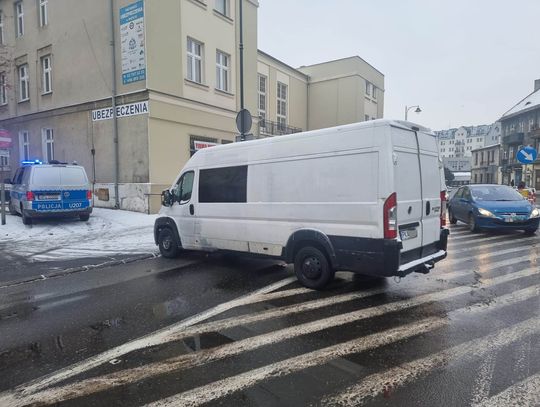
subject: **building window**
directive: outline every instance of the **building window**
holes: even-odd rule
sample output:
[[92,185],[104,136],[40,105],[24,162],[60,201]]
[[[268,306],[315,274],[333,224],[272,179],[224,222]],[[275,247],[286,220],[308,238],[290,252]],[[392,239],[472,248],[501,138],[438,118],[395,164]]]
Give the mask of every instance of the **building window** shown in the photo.
[[2,11],[0,11],[0,45],[3,45],[5,41],[4,36],[4,15]]
[[513,161],[514,157],[514,149],[513,147],[509,147],[509,160],[512,161]]
[[200,170],[199,189],[199,203],[243,203],[247,202],[247,166],[237,166],[235,167],[230,167]]
[[48,0],[39,0],[39,17],[40,27],[45,27],[48,23],[48,13],[47,6]]
[[287,123],[287,85],[286,85],[278,81],[277,86],[277,120],[278,124],[282,129]]
[[25,101],[29,100],[29,85],[28,64],[23,64],[25,65],[21,65],[18,69],[19,79],[19,101]]
[[9,165],[9,156],[7,155],[0,155],[0,167],[8,167]]
[[373,99],[377,99],[377,89],[374,84],[373,86],[372,84],[372,95]]
[[51,56],[49,55],[41,58],[42,78],[42,94],[52,93],[52,75]]
[[370,82],[366,81],[366,85],[365,94],[369,96],[371,95],[372,91],[371,89],[372,85]]
[[261,127],[266,127],[265,121],[266,119],[266,97],[267,81],[267,77],[263,75],[259,74],[258,77],[258,113],[261,121],[260,123]]
[[202,58],[203,44],[188,37],[187,42],[187,79],[198,83],[202,83]]
[[6,105],[7,103],[7,90],[6,75],[3,71],[1,74],[0,72],[0,105]]
[[53,129],[48,128],[44,128],[42,131],[42,139],[43,153],[43,157],[46,162],[51,162],[54,158],[54,138]]
[[29,138],[29,132],[25,130],[19,132],[19,145],[20,157],[21,161],[25,160],[29,160],[30,155],[29,152],[30,145]]
[[224,91],[229,91],[229,71],[230,57],[226,54],[220,51],[216,51],[216,85],[217,89]]
[[217,145],[218,143],[218,139],[199,136],[192,136],[194,135],[190,136],[190,156],[193,156],[197,151],[201,149],[206,148]]
[[219,12],[221,14],[227,16],[229,16],[229,9],[228,0],[215,0],[215,10]]
[[23,2],[19,1],[15,3],[16,21],[16,36],[21,38],[24,34],[24,15]]

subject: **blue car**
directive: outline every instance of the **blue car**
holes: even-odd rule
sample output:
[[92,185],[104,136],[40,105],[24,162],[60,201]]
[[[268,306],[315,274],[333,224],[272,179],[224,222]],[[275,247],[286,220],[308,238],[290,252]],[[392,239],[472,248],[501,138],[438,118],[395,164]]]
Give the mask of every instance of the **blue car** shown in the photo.
[[484,230],[522,230],[529,234],[534,234],[539,227],[540,217],[540,210],[536,208],[518,192],[508,186],[488,184],[461,186],[448,202],[448,215],[451,224],[455,224],[458,220],[467,223],[471,232],[478,232]]

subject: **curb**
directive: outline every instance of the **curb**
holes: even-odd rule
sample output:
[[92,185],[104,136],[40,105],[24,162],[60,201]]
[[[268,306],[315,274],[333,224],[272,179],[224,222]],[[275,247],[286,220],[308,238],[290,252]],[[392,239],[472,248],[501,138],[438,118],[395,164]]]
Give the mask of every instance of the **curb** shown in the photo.
[[[24,279],[8,281],[4,283],[0,283],[0,289],[11,287],[27,283],[65,276],[68,275],[103,268],[111,267],[124,264],[127,264],[147,259],[160,257],[157,252],[128,258],[121,260],[114,260],[94,265],[90,265],[71,268],[61,270],[42,275],[30,277]],[[178,268],[183,268],[192,264],[187,264]]]

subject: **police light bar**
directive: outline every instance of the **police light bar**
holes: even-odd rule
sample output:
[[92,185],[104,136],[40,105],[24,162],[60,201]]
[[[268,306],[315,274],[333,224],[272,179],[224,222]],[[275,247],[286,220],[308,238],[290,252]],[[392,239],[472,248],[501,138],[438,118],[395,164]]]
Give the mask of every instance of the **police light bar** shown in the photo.
[[39,160],[37,159],[32,161],[26,160],[22,161],[21,164],[24,165],[28,165],[41,164],[43,163]]

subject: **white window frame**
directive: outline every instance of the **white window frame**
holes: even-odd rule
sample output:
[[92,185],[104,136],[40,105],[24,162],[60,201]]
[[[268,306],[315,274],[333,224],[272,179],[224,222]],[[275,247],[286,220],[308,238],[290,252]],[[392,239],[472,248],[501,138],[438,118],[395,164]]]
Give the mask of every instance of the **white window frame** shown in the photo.
[[29,132],[26,130],[22,130],[18,132],[19,138],[19,151],[20,159],[21,161],[25,161],[29,160],[30,156],[30,143]]
[[[30,99],[29,90],[29,75],[28,71],[29,65],[27,64],[23,64],[18,67],[19,87],[19,102],[27,101]],[[26,96],[23,98],[23,94]]]
[[230,91],[230,62],[231,60],[230,55],[223,52],[217,49],[216,54],[216,88],[221,91],[228,92]]
[[[203,84],[203,60],[204,44],[188,36],[187,41],[187,79],[193,82]],[[199,45],[199,54],[197,54],[196,49]]]
[[377,99],[376,92],[377,94],[376,90],[377,92],[377,88],[376,86],[372,84],[372,97],[375,101]]
[[[261,121],[262,119],[262,127],[266,127],[265,123],[267,112],[267,96],[268,80],[267,76],[258,73],[258,82],[257,86],[258,94],[258,114]],[[264,87],[265,88],[261,87],[261,83],[264,83]],[[261,100],[263,102],[261,105]]]
[[52,93],[53,89],[52,88],[52,60],[51,55],[46,55],[41,58],[42,80],[42,93],[43,95]]
[[41,132],[42,142],[43,162],[51,162],[54,158],[54,132],[52,128],[42,128]]
[[18,38],[23,36],[24,34],[24,11],[23,4],[22,0],[15,2],[15,11],[16,25],[15,23],[16,29],[16,37]]
[[39,0],[39,19],[40,27],[44,27],[48,25],[48,0]]
[[7,105],[8,102],[7,97],[7,76],[5,72],[1,72],[0,75],[0,106]]
[[4,45],[5,40],[4,31],[4,14],[2,10],[0,10],[0,45]]
[[287,111],[288,105],[287,101],[288,93],[288,85],[284,83],[277,81],[277,121],[279,126],[287,126]]
[[368,81],[366,81],[366,86],[365,93],[367,96],[371,96],[372,88],[372,84]]
[[215,0],[214,9],[219,13],[223,15],[228,17],[230,14],[229,0]]

